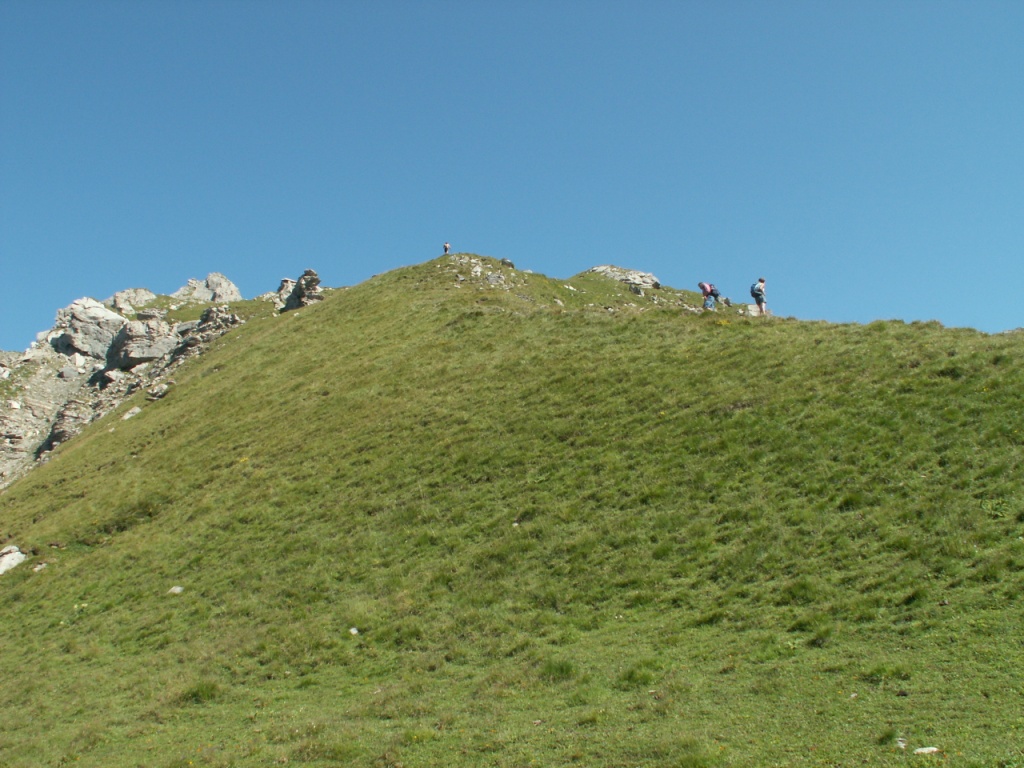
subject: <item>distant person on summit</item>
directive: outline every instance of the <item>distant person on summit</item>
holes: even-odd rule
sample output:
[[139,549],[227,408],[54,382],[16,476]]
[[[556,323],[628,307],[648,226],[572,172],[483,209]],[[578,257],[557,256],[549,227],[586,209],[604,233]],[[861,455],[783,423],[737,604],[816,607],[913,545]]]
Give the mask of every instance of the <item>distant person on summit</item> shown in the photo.
[[765,284],[765,277],[760,277],[757,282],[751,286],[751,296],[755,299],[760,315],[767,315],[767,310]]
[[450,250],[450,244],[446,241],[443,246],[444,252],[445,255],[449,254]]

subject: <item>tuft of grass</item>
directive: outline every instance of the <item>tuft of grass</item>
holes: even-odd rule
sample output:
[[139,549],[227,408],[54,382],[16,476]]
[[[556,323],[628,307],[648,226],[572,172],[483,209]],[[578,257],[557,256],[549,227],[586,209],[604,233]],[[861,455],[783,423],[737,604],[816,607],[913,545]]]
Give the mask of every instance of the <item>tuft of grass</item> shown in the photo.
[[181,691],[175,698],[176,702],[183,705],[192,704],[205,704],[213,701],[221,695],[222,691],[220,684],[215,681],[209,680],[200,680]]
[[571,680],[577,676],[577,672],[574,664],[570,661],[562,659],[546,659],[542,664],[540,668],[539,673],[541,679],[550,682],[562,682]]

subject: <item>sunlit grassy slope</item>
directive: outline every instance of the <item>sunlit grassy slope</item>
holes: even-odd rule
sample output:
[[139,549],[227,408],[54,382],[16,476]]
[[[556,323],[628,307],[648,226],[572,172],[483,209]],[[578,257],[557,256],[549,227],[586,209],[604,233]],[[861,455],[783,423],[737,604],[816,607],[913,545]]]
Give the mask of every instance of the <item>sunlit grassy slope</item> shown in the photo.
[[855,326],[681,312],[678,302],[695,297],[668,288],[635,297],[620,284],[592,274],[558,282],[482,260],[510,289],[492,285],[449,259],[387,273],[298,312],[254,318],[178,374],[171,393],[126,422],[117,413],[93,426],[0,497],[0,532],[35,557],[0,578],[0,660],[5,675],[0,720],[0,766],[477,766],[1024,765],[1024,632],[1023,338],[891,321]]

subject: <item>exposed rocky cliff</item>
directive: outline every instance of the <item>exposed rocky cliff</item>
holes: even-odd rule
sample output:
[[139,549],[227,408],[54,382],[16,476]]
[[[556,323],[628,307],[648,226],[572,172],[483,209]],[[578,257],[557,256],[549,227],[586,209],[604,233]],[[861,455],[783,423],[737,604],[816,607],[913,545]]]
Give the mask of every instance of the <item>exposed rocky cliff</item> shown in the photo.
[[[120,291],[104,302],[82,297],[57,313],[54,327],[40,334],[25,353],[0,352],[0,488],[5,487],[40,461],[45,461],[50,450],[78,434],[89,423],[118,407],[129,395],[144,389],[151,400],[163,397],[173,385],[172,373],[185,359],[201,353],[215,339],[243,322],[226,304],[243,300],[236,286],[224,276],[214,272],[203,281],[192,279],[163,302],[174,310],[185,304],[211,304],[196,321],[169,323],[164,309],[151,307],[160,297],[143,287]],[[321,298],[317,272],[308,269],[298,280],[291,280],[283,297],[273,292],[260,298],[274,299],[279,308],[304,306]]]

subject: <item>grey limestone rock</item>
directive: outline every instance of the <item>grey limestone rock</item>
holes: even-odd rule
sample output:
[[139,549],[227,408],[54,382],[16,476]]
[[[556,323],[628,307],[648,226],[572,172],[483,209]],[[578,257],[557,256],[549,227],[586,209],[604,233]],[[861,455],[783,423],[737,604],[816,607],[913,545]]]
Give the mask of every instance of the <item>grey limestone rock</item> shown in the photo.
[[146,306],[157,298],[156,294],[149,290],[144,288],[133,288],[117,292],[103,303],[122,314],[130,314],[135,312],[138,308]]
[[281,282],[277,291],[273,296],[275,306],[278,310],[282,310],[286,305],[296,285],[297,281],[290,278],[282,278]]
[[70,356],[76,352],[89,357],[104,360],[113,338],[127,322],[125,318],[109,309],[99,302],[90,298],[83,298],[77,300],[67,307],[58,311],[55,328],[49,333],[48,337],[54,350],[64,355]]
[[240,290],[223,274],[214,272],[209,274],[203,282],[194,278],[190,279],[186,285],[171,294],[172,298],[188,302],[225,302],[242,301]]
[[307,306],[322,300],[323,296],[318,275],[315,270],[307,269],[295,284],[285,302],[284,311],[292,310]]
[[126,322],[112,341],[107,357],[107,366],[120,369],[130,369],[143,363],[159,359],[171,353],[179,345],[179,337],[168,323],[159,319],[144,320]]
[[630,270],[610,265],[594,266],[589,272],[600,274],[627,284],[644,288],[648,288],[657,289],[661,287],[660,281],[651,273],[646,273],[634,270]]
[[40,452],[49,451],[78,434],[91,420],[95,416],[91,403],[77,399],[71,399],[62,406],[56,416],[51,427],[50,432],[40,449]]
[[16,546],[11,545],[0,549],[0,575],[10,570],[26,560],[27,556]]
[[[138,320],[130,321],[95,299],[82,298],[58,312],[54,328],[41,333],[25,353],[0,352],[0,380],[4,380],[5,396],[0,403],[0,490],[41,462],[46,461],[51,450],[76,436],[88,424],[117,408],[130,394],[145,387],[152,402],[167,393],[167,376],[187,358],[201,353],[207,344],[243,321],[221,305],[207,308],[200,320],[171,326],[164,319],[165,313],[155,308],[138,311]],[[209,301],[213,299],[231,301],[242,298],[232,283],[214,272],[202,283],[190,280],[191,291],[183,290],[185,300]],[[130,313],[156,296],[142,288],[117,293],[107,303]]]

